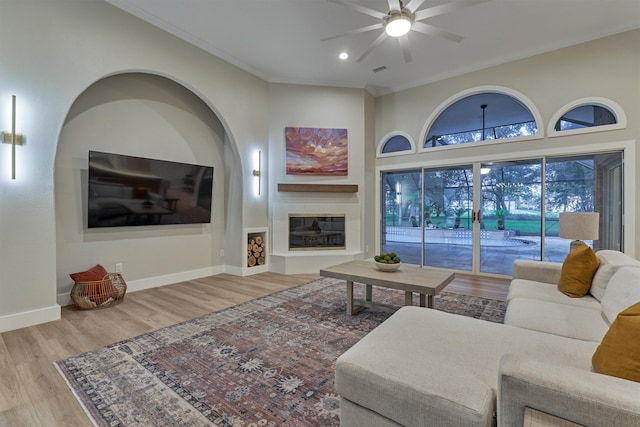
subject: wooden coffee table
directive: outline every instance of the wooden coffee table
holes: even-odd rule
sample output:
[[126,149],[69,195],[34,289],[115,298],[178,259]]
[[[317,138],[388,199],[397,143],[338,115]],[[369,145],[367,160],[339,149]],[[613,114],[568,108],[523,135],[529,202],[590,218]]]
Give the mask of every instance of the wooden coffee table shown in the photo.
[[[420,306],[433,308],[433,298],[454,279],[455,273],[437,269],[408,264],[402,264],[397,271],[387,272],[379,270],[373,262],[365,261],[351,261],[319,270],[321,276],[345,280],[347,284],[347,314],[352,315],[366,307],[375,307],[390,311],[396,311],[397,307],[372,301],[372,286],[377,286],[405,291],[405,305],[412,305],[414,292],[420,294]],[[353,292],[353,286],[354,282],[366,284],[365,300],[354,299]]]

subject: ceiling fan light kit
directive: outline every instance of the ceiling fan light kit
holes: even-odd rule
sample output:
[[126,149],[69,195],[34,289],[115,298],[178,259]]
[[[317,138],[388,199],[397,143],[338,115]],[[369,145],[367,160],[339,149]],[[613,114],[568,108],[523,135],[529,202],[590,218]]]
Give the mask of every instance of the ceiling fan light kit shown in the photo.
[[374,48],[378,46],[388,37],[393,37],[398,39],[406,63],[410,63],[412,59],[407,36],[410,31],[417,32],[455,42],[459,42],[464,38],[460,35],[451,33],[438,27],[420,21],[437,16],[453,12],[458,9],[489,1],[491,0],[449,0],[442,4],[418,10],[426,0],[410,0],[405,7],[402,0],[386,0],[390,10],[386,13],[344,0],[326,0],[330,2],[345,6],[357,12],[370,16],[379,20],[377,24],[370,25],[354,29],[347,32],[320,39],[326,41],[349,35],[359,34],[381,29],[385,29],[355,62],[362,62]]
[[394,13],[390,14],[389,18],[385,24],[385,30],[386,34],[392,37],[400,37],[406,34],[411,30],[412,21],[410,15],[403,12],[398,13]]

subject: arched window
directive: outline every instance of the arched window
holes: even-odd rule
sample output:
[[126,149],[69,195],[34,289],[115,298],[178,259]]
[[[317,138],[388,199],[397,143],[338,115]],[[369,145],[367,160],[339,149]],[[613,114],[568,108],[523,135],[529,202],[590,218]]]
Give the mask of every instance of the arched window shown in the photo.
[[549,136],[555,136],[568,134],[593,132],[617,129],[626,127],[626,119],[623,111],[617,104],[607,99],[595,98],[584,98],[573,102],[566,105],[556,112],[550,121],[548,130]]
[[530,107],[531,103],[521,96],[516,97],[500,90],[476,90],[469,94],[458,95],[449,100],[431,122],[423,142],[423,149],[502,139],[523,138],[538,134],[540,119],[532,111]]
[[405,154],[409,154],[415,152],[415,145],[411,137],[407,134],[403,132],[392,132],[383,137],[378,146],[378,157],[382,157]]
[[583,106],[576,107],[564,114],[555,124],[555,130],[558,131],[585,128],[596,126],[608,125],[618,123],[615,116],[608,108],[597,105],[581,105]]

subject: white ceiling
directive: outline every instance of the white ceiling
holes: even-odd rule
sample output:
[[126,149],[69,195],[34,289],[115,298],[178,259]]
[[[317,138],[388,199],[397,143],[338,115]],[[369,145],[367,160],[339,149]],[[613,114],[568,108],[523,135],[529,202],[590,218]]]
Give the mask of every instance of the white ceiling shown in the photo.
[[[412,31],[408,37],[413,59],[407,65],[397,39],[388,38],[359,63],[355,61],[374,41],[382,30],[350,35],[326,41],[320,39],[357,28],[378,23],[378,19],[326,0],[104,0],[270,82],[366,88],[375,95],[387,94],[457,75],[640,27],[640,0],[492,0],[421,21],[465,37],[458,43]],[[388,0],[346,0],[384,13],[388,12]],[[448,2],[444,0],[426,0],[418,10]],[[338,60],[338,53],[347,51],[351,57],[345,61]],[[386,70],[376,73],[371,70],[386,65]]]

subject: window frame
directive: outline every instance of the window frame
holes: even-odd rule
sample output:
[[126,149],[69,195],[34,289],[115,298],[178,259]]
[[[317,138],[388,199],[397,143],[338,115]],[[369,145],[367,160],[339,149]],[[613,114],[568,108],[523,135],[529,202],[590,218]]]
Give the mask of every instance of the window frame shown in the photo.
[[[626,128],[627,124],[626,116],[622,108],[615,102],[605,98],[597,97],[585,97],[567,103],[555,112],[548,123],[547,134],[549,138],[561,136],[576,135],[589,133],[609,131]],[[608,110],[616,117],[616,123],[612,124],[573,129],[563,130],[559,131],[555,129],[556,122],[567,113],[576,108],[591,105],[599,106]]]
[[[407,132],[401,131],[392,131],[382,137],[378,143],[376,151],[376,157],[380,158],[398,156],[405,155],[416,154],[416,146],[415,142],[411,136]],[[382,151],[384,147],[389,140],[396,136],[401,136],[407,139],[410,144],[411,148],[408,150],[406,150],[384,153]]]
[[[512,89],[501,86],[488,85],[471,88],[453,95],[437,106],[428,117],[420,133],[420,144],[417,148],[417,153],[433,152],[443,150],[459,149],[465,147],[508,143],[517,141],[538,140],[544,138],[544,127],[541,114],[533,102],[527,97],[521,93]],[[445,146],[435,147],[425,147],[424,143],[431,127],[442,112],[455,103],[467,97],[487,92],[498,93],[513,98],[525,106],[531,114],[536,124],[537,130],[537,134],[514,137],[480,141],[470,141],[467,143]]]
[[[459,145],[469,150],[458,153],[450,152],[435,158],[428,158],[418,159],[414,162],[398,164],[377,164],[375,170],[375,206],[381,206],[382,190],[382,185],[379,178],[382,172],[398,171],[415,168],[455,166],[461,164],[515,160],[533,157],[554,157],[563,155],[567,156],[612,151],[623,151],[624,178],[623,191],[624,206],[623,221],[623,232],[624,252],[633,257],[637,256],[635,243],[636,231],[636,194],[634,184],[636,177],[636,163],[625,159],[636,159],[636,140],[622,139],[615,139],[611,137],[592,141],[586,141],[579,146],[571,145],[544,144],[525,150],[506,151],[498,154],[492,153],[483,153],[479,154],[467,144]],[[375,248],[381,248],[381,228],[382,220],[379,209],[376,210]]]

